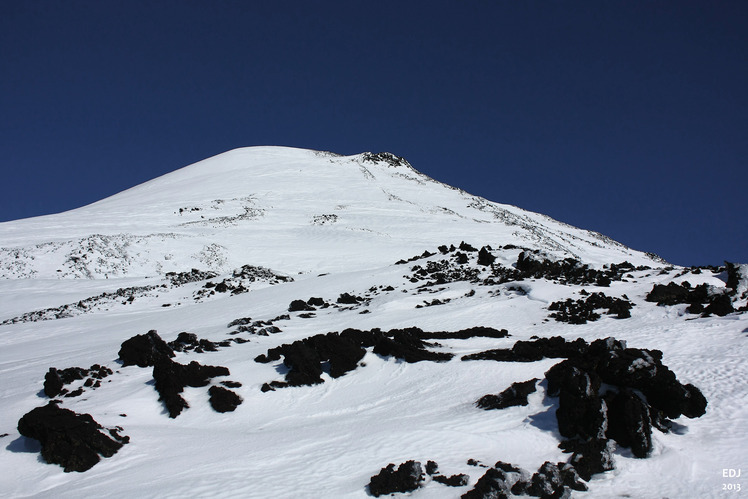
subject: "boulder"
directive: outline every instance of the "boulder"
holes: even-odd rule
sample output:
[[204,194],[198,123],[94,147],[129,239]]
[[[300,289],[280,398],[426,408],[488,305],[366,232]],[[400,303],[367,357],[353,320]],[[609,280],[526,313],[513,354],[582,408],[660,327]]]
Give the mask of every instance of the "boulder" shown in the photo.
[[234,392],[223,387],[219,386],[212,386],[209,390],[209,401],[214,410],[221,413],[230,412],[234,411],[242,402],[242,398]]
[[538,379],[537,378],[522,382],[516,382],[498,395],[486,395],[480,398],[476,404],[480,408],[488,410],[493,409],[502,409],[514,406],[524,406],[528,405],[528,395],[535,392]]
[[159,360],[173,358],[175,355],[173,351],[156,332],[156,330],[152,330],[145,334],[135,336],[122,343],[118,354],[124,366],[135,365],[142,367],[154,366]]
[[421,484],[424,478],[421,463],[411,460],[399,465],[396,470],[394,464],[390,464],[386,467],[381,469],[380,473],[371,477],[368,487],[371,494],[376,497],[401,492],[411,492],[417,489]]
[[41,444],[41,454],[47,463],[61,465],[65,472],[75,471],[80,472],[88,470],[100,461],[100,456],[111,457],[128,441],[129,437],[120,437],[116,431],[110,433],[114,439],[101,432],[102,427],[88,414],[78,414],[70,410],[61,408],[54,402],[50,402],[45,406],[36,408],[23,416],[18,423],[18,430],[21,435],[38,440]]

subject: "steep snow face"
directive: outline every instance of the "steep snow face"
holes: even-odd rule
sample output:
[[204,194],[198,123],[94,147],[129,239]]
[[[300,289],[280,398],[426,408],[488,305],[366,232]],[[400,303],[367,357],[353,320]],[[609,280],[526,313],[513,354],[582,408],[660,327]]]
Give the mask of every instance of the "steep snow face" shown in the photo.
[[447,241],[474,240],[497,246],[513,244],[593,264],[628,261],[636,265],[652,264],[653,257],[626,247],[598,233],[577,229],[542,215],[489,201],[443,184],[416,171],[406,160],[388,153],[341,156],[330,153],[281,147],[251,147],[231,151],[186,167],[93,204],[64,213],[0,224],[0,278],[98,278],[124,276],[151,276],[193,268],[223,272],[250,263],[292,273],[337,271],[380,266]]

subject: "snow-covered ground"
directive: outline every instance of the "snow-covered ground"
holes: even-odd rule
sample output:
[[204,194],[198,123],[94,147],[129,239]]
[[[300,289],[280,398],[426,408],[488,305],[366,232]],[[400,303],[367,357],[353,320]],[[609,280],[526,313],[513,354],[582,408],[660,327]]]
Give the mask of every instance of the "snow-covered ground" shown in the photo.
[[[394,157],[363,155],[348,157],[284,148],[249,148],[208,159],[89,206],[62,214],[0,224],[0,341],[0,495],[11,497],[366,497],[369,478],[389,463],[435,460],[444,475],[469,474],[469,485],[453,489],[430,480],[410,495],[415,498],[459,497],[473,486],[486,469],[466,464],[470,458],[490,466],[501,459],[533,472],[546,461],[566,461],[555,416],[558,399],[546,396],[543,382],[525,406],[485,412],[474,405],[482,395],[501,392],[512,383],[540,377],[560,359],[523,363],[459,360],[463,355],[510,346],[534,336],[592,340],[614,336],[636,348],[658,349],[680,382],[696,385],[709,402],[705,416],[693,419],[679,417],[672,433],[653,432],[653,450],[650,458],[636,459],[628,449],[615,449],[615,470],[593,476],[587,492],[574,492],[576,498],[739,497],[748,485],[743,477],[723,477],[724,469],[748,471],[748,314],[704,317],[686,312],[686,305],[660,306],[644,300],[655,284],[690,282],[725,289],[725,275],[677,268],[605,238],[514,207],[492,203],[435,182]],[[258,363],[254,359],[274,347],[318,334],[351,328],[387,330],[412,326],[428,331],[455,331],[479,325],[509,330],[509,338],[442,339],[432,350],[456,354],[450,361],[409,363],[368,351],[358,368],[336,379],[323,373],[324,383],[262,392],[262,384],[283,380],[284,362]],[[131,442],[84,473],[67,473],[41,459],[37,442],[20,435],[16,427],[21,416],[48,401],[41,388],[48,368],[87,367],[99,363],[116,372],[78,397],[61,397],[63,407],[91,415],[106,428],[121,426]],[[183,330],[215,342],[240,337],[250,340],[206,353],[177,353],[175,362],[227,366],[231,374],[212,381],[237,380],[243,402],[234,412],[218,413],[208,403],[207,387],[184,389],[189,408],[175,419],[169,418],[154,389],[151,369],[120,365],[117,355],[122,341],[151,329],[170,342]],[[467,267],[479,273],[476,279],[455,278],[430,286],[414,279],[414,266],[447,259],[437,248],[464,241],[478,248],[491,244],[496,266],[513,267],[523,248],[542,250],[550,259],[573,257],[594,267],[627,261],[640,268],[605,286],[567,284],[540,278],[500,284],[486,283],[492,268],[476,264],[473,252]],[[575,325],[550,320],[547,307],[555,301],[582,297],[581,290],[628,298],[634,305],[627,320],[604,315],[598,321]],[[246,293],[206,293],[205,283],[238,282],[232,271],[244,265],[261,266],[288,280],[245,279]],[[234,332],[227,324],[242,317],[271,321],[283,331],[265,336]],[[334,306],[319,308],[308,317],[288,310],[290,302],[318,296]],[[165,276],[166,272],[216,271],[217,277],[176,285]],[[67,305],[75,312],[58,319],[49,313],[32,320],[23,314]],[[355,305],[335,304],[342,292],[366,299]],[[745,280],[733,305],[745,306]],[[131,302],[116,290],[134,288]],[[397,265],[428,250],[434,255]]]

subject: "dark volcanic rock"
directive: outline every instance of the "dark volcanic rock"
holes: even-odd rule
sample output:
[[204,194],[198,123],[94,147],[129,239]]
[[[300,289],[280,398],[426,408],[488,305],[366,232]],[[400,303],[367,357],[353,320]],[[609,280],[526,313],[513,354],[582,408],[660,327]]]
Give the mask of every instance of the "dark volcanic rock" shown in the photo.
[[729,295],[725,294],[713,296],[708,305],[704,308],[703,315],[705,316],[713,314],[721,317],[729,314],[735,311]]
[[419,338],[424,340],[437,339],[467,339],[477,337],[502,338],[510,336],[506,329],[499,330],[488,327],[477,326],[469,328],[454,332],[427,332],[421,331],[415,333]]
[[[700,285],[692,289],[689,283],[685,282],[680,285],[672,282],[666,285],[658,285],[657,283],[646,297],[646,301],[655,302],[659,305],[665,305],[688,304],[687,312],[692,313],[699,313],[705,316],[713,315],[724,316],[735,311],[731,300],[730,293],[720,293],[712,294],[706,284]],[[728,284],[728,289],[731,289]]]
[[21,435],[38,440],[41,444],[41,455],[49,464],[58,464],[63,467],[65,472],[77,471],[82,472],[89,469],[99,462],[100,456],[111,457],[128,441],[129,437],[121,437],[114,432],[115,440],[101,432],[102,427],[88,414],[77,414],[70,410],[61,408],[55,402],[50,402],[45,406],[36,408],[25,415],[18,421],[18,429]]
[[492,360],[504,362],[532,362],[540,360],[544,358],[567,358],[576,357],[584,354],[587,349],[587,343],[581,338],[568,343],[563,337],[551,337],[549,338],[540,338],[528,341],[517,341],[511,349],[496,349],[463,356],[461,360]]
[[395,471],[395,464],[390,464],[381,470],[379,474],[371,477],[369,485],[369,492],[376,497],[401,492],[410,492],[415,490],[420,486],[424,476],[421,464],[416,461],[411,460],[401,464]]
[[634,306],[630,301],[620,298],[610,297],[602,293],[592,293],[584,299],[573,300],[570,298],[564,301],[552,302],[547,309],[555,312],[549,315],[559,322],[566,322],[572,324],[583,324],[594,321],[600,318],[600,314],[595,311],[599,310],[606,309],[608,315],[615,315],[618,319],[623,319],[631,317],[630,309]]
[[[677,418],[682,414],[690,418],[698,417],[704,414],[706,409],[706,400],[698,389],[692,385],[683,385],[677,381],[675,374],[661,362],[663,352],[656,350],[648,350],[619,347],[603,349],[597,357],[596,371],[605,382],[613,385],[634,388],[642,391],[646,398],[649,405],[662,411],[670,418]],[[597,348],[595,341],[590,348]]]
[[188,403],[180,396],[185,386],[197,387],[206,386],[211,378],[230,374],[227,368],[220,366],[204,366],[194,361],[186,365],[179,364],[168,358],[164,358],[155,365],[153,371],[153,377],[155,381],[155,388],[160,395],[159,400],[163,402],[171,418],[176,418],[182,410],[189,407]]
[[461,499],[505,499],[510,497],[511,491],[512,483],[506,473],[502,470],[494,468],[489,468],[483,476],[478,480],[473,488],[461,496]]
[[496,258],[485,246],[480,249],[478,256],[477,264],[485,266],[490,266],[495,260]]
[[[347,329],[340,333],[330,333],[317,335],[269,349],[266,354],[256,357],[255,361],[265,363],[284,359],[283,364],[290,369],[285,375],[286,383],[275,382],[268,384],[265,391],[284,386],[296,386],[318,384],[323,382],[321,377],[324,367],[329,367],[330,377],[337,378],[356,368],[366,352],[366,348],[373,347],[373,352],[383,356],[393,356],[409,362],[429,361],[442,362],[452,358],[452,354],[426,350],[431,345],[420,338],[433,334],[450,338],[452,333],[426,333],[417,328],[391,330],[385,333],[380,330],[363,331],[354,329]],[[487,328],[476,328],[475,335],[502,335],[505,333]]]
[[433,475],[437,473],[438,473],[438,464],[432,460],[428,460],[426,464],[426,473],[429,475]]
[[452,359],[452,354],[439,352],[432,352],[426,349],[429,345],[418,337],[418,331],[414,331],[413,329],[393,330],[389,332],[392,336],[381,336],[374,347],[374,353],[384,356],[393,356],[404,360],[410,363],[425,361],[444,362]]
[[171,358],[175,356],[174,352],[158,334],[154,329],[143,335],[137,335],[123,342],[118,354],[124,366],[135,365],[142,367],[154,366],[159,360]]
[[605,397],[608,408],[608,422],[606,434],[608,438],[615,440],[621,446],[631,448],[634,455],[639,458],[648,457],[652,449],[651,430],[652,430],[651,417],[648,405],[630,389],[622,389],[618,393]]
[[316,309],[302,300],[293,300],[289,306],[288,309],[289,312],[308,311],[312,311]]
[[559,406],[556,412],[560,435],[567,437],[573,437],[577,436],[583,439],[596,438],[603,438],[607,413],[604,401],[599,397],[600,377],[594,372],[590,372],[584,369],[580,362],[570,359],[555,365],[545,374],[548,382],[548,396],[559,396]]
[[234,411],[242,402],[241,397],[234,392],[220,386],[212,386],[209,390],[210,397],[209,401],[214,410],[221,413],[230,412]]
[[350,293],[343,293],[337,298],[336,302],[340,304],[357,304],[363,300],[363,298],[353,295],[348,294]]
[[456,474],[448,477],[443,475],[437,475],[433,477],[433,480],[444,485],[452,487],[458,487],[467,485],[469,481],[469,476],[465,474]]
[[[96,388],[100,386],[100,380],[112,374],[112,370],[104,366],[97,364],[93,364],[89,369],[85,369],[78,367],[67,368],[59,370],[53,367],[45,374],[44,389],[44,394],[50,398],[60,395],[64,395],[68,392],[64,387],[64,385],[89,377],[83,386]],[[82,388],[79,388],[80,392],[79,394],[83,392]],[[66,395],[70,397],[75,395]]]
[[579,479],[579,475],[571,465],[561,463],[560,466],[546,461],[541,467],[532,477],[527,492],[529,495],[543,498],[570,497],[569,489],[584,491],[588,488]]
[[536,389],[537,378],[523,382],[516,382],[498,395],[486,395],[477,401],[477,406],[483,409],[501,409],[513,406],[525,406],[529,404],[527,398],[530,393],[534,393]]
[[645,299],[651,302],[655,302],[659,305],[672,305],[684,303],[689,303],[689,299],[690,289],[684,286],[672,282],[666,285],[655,284],[650,292]]
[[45,376],[44,387],[44,392],[47,397],[52,398],[60,394],[64,386],[64,383],[60,374],[55,367],[51,367]]
[[176,351],[180,352],[189,349],[197,347],[199,341],[197,335],[193,333],[184,332],[180,332],[177,337],[174,341],[168,343],[169,347]]
[[602,473],[613,469],[612,445],[608,439],[592,439],[587,441],[577,440],[565,440],[558,446],[566,452],[571,452],[572,456],[570,462],[582,479],[589,481],[594,474]]

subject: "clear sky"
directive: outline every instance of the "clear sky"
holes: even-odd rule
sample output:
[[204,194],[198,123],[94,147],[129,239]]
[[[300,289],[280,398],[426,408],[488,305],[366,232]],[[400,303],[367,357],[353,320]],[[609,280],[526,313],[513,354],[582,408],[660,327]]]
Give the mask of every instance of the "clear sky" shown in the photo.
[[721,264],[723,260],[748,262],[748,2],[743,0],[663,1],[539,1],[481,0],[439,1],[65,0],[0,0],[0,161],[3,181],[0,222],[73,209],[226,150],[250,145],[284,145],[353,154],[365,151],[389,151],[407,158],[421,172],[477,195],[546,214],[573,225],[603,233],[639,250],[654,252],[674,263],[685,265]]

